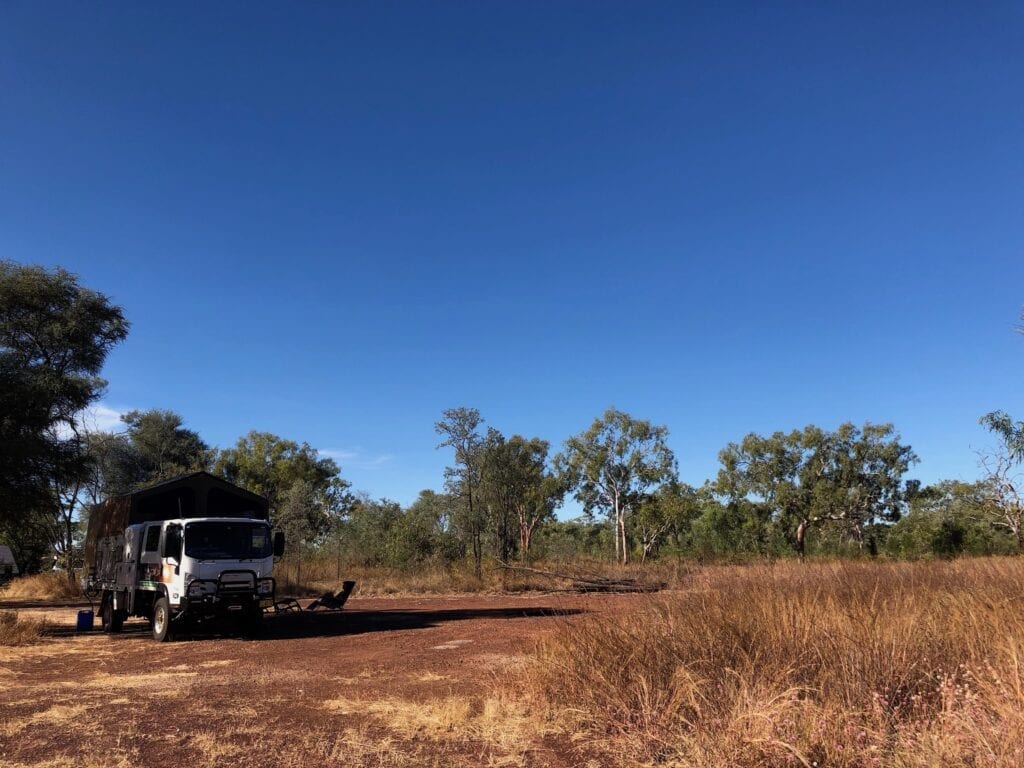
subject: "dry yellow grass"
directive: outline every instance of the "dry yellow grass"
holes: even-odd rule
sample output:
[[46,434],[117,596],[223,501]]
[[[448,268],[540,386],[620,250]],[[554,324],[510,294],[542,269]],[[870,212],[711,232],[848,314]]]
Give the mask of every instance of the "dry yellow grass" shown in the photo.
[[185,691],[190,684],[197,679],[198,673],[194,671],[183,671],[177,669],[173,671],[162,671],[146,673],[116,674],[102,672],[96,673],[77,684],[91,689],[108,690],[128,690],[145,689],[154,693],[165,689],[169,689]]
[[25,576],[14,579],[0,591],[0,600],[51,600],[74,599],[82,596],[81,588],[75,579],[70,581],[66,573],[44,573],[30,576]]
[[476,741],[490,745],[511,756],[521,751],[531,739],[547,729],[534,715],[528,697],[499,693],[478,700],[454,695],[418,701],[390,698],[375,700],[355,700],[341,697],[326,701],[323,706],[331,712],[342,715],[359,714],[370,714],[383,726],[402,739],[423,738],[439,742],[456,742]]
[[83,717],[89,710],[89,706],[81,705],[54,704],[46,709],[23,718],[11,720],[0,726],[0,735],[7,737],[14,735],[31,726],[42,725],[57,729],[64,728],[81,723]]
[[45,628],[45,621],[21,617],[17,611],[8,611],[0,611],[0,646],[21,646],[41,642]]
[[541,647],[532,682],[562,727],[583,734],[590,748],[606,755],[608,764],[633,764],[643,761],[682,766],[828,766],[836,768],[989,766],[1007,768],[1024,764],[1024,558],[907,564],[843,563],[708,568],[694,590],[654,599],[639,615],[602,616],[570,623]]
[[[571,584],[568,580],[550,578],[534,573],[505,568],[495,561],[485,561],[481,579],[477,579],[469,562],[446,567],[433,565],[409,569],[380,567],[344,566],[339,573],[334,563],[311,561],[302,564],[300,584],[294,581],[295,571],[293,567],[280,568],[278,587],[280,594],[313,596],[338,589],[342,580],[353,580],[357,583],[355,594],[361,596],[394,596],[432,594],[494,594],[514,592],[564,590]],[[662,583],[672,588],[687,585],[698,569],[692,562],[680,560],[622,566],[612,562],[580,560],[572,563],[533,563],[536,569],[567,575],[618,578],[633,578],[646,583]]]
[[[434,567],[411,570],[360,567],[344,569],[342,580],[356,580],[356,594],[364,596],[473,593],[501,591],[500,575],[490,570],[486,571],[482,580],[477,580],[469,566],[464,564],[453,568]],[[340,580],[335,579],[328,569],[310,569],[306,572],[309,577],[301,590],[307,594],[317,594],[338,588]]]

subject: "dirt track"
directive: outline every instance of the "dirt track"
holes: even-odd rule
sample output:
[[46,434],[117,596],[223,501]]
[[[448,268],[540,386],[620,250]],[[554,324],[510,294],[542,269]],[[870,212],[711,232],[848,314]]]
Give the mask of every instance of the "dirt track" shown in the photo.
[[508,697],[517,691],[516,675],[536,640],[562,623],[589,613],[624,609],[653,598],[640,596],[526,594],[522,595],[352,599],[343,614],[293,614],[268,620],[264,638],[252,642],[229,636],[210,636],[160,645],[151,640],[145,621],[129,620],[122,635],[77,634],[72,630],[76,608],[21,608],[25,614],[43,613],[62,628],[63,635],[39,645],[0,651],[0,764],[41,766],[174,765],[206,766],[371,765],[577,765],[586,758],[565,736],[546,735],[522,702]]

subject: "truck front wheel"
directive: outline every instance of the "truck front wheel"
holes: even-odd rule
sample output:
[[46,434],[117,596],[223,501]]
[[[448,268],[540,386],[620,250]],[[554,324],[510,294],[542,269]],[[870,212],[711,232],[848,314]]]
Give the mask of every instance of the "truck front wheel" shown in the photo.
[[160,597],[155,603],[153,610],[152,625],[152,631],[154,639],[160,642],[171,641],[173,637],[171,629],[171,613],[169,603],[166,597]]

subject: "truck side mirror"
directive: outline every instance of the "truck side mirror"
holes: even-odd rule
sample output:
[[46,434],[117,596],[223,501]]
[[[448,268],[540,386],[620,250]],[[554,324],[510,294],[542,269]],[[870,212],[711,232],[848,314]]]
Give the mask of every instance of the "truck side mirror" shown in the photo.
[[285,533],[279,530],[275,532],[273,540],[273,550],[275,558],[283,556],[285,548]]
[[181,528],[176,525],[168,526],[160,543],[160,557],[173,559],[180,562],[181,558],[182,543]]

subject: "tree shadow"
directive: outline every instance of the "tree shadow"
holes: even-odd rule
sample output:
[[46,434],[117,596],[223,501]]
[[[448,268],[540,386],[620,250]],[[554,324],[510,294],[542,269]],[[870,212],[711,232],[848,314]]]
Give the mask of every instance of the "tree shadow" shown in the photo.
[[[587,613],[585,609],[541,607],[509,607],[505,608],[479,608],[432,610],[400,609],[371,610],[349,609],[338,611],[301,611],[266,615],[261,633],[253,640],[263,642],[322,637],[330,637],[433,628],[445,623],[478,619],[507,620],[566,617]],[[202,627],[187,635],[189,640],[203,640],[239,636],[238,630],[229,625],[213,623],[206,627]],[[118,635],[130,640],[151,638],[149,623],[143,620],[134,619],[126,622]],[[69,637],[84,634],[98,634],[98,625],[90,633],[79,633],[74,625],[50,625],[45,632],[49,637]]]

